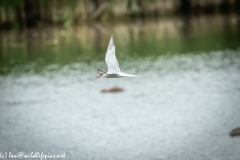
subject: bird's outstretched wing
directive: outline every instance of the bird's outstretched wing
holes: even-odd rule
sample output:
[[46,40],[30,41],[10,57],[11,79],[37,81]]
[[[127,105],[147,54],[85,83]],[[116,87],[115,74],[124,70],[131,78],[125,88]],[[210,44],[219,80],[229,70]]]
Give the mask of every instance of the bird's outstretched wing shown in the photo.
[[112,35],[109,42],[105,58],[105,60],[107,64],[108,68],[108,72],[106,73],[111,74],[115,74],[121,72],[119,66],[117,59],[115,55],[115,50],[114,39],[113,35]]
[[98,69],[98,73],[99,75],[102,74],[107,73],[102,71],[103,70]]

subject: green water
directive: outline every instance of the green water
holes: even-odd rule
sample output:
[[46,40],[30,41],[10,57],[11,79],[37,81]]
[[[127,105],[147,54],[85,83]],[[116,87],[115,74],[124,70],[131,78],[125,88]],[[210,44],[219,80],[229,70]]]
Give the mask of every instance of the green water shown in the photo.
[[189,52],[200,52],[216,50],[232,49],[234,50],[240,47],[240,34],[238,17],[233,15],[225,17],[217,15],[216,16],[204,17],[178,18],[172,18],[156,20],[142,21],[138,21],[121,24],[106,24],[104,25],[96,24],[92,26],[74,26],[69,28],[55,27],[33,29],[26,31],[5,31],[1,33],[1,43],[0,74],[9,74],[13,69],[20,68],[19,71],[23,72],[27,71],[26,66],[31,65],[31,69],[35,71],[40,71],[46,66],[52,64],[57,64],[63,66],[74,62],[79,63],[103,62],[110,35],[114,33],[117,58],[121,61],[130,58],[144,58],[148,57],[155,58],[159,56],[167,54],[170,56],[176,54],[185,54]]

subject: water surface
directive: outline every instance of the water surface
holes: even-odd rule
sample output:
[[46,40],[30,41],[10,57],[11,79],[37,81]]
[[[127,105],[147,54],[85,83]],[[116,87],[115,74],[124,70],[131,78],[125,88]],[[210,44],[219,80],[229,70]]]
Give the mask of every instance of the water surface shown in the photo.
[[[240,125],[240,71],[240,50],[237,23],[230,22],[229,29],[219,28],[215,30],[207,23],[207,28],[201,27],[200,31],[182,35],[181,26],[181,19],[170,20],[168,22],[152,22],[141,27],[118,24],[114,28],[116,48],[121,70],[131,74],[139,74],[138,78],[104,79],[106,78],[95,79],[97,67],[103,70],[107,69],[104,60],[106,45],[109,40],[109,33],[85,32],[81,29],[74,31],[68,30],[64,32],[62,28],[53,30],[66,38],[57,38],[53,36],[53,41],[46,42],[39,38],[30,42],[26,41],[8,40],[2,53],[1,62],[0,91],[0,142],[0,152],[40,152],[56,154],[66,153],[66,159],[117,159],[121,160],[170,159],[222,160],[239,158],[240,139],[228,137],[229,131]],[[101,93],[102,89],[114,87],[115,86],[124,88],[124,92],[112,94]],[[168,26],[163,31],[173,27],[173,31],[158,33],[164,25]],[[87,36],[76,42],[73,37],[83,34]],[[224,21],[224,17],[217,17],[203,20],[211,22],[217,18]],[[91,44],[98,34],[100,36],[95,45]],[[191,24],[195,22],[201,22],[201,19],[193,19]],[[170,33],[162,38],[162,33]],[[7,34],[14,39],[15,34]],[[180,24],[174,29],[175,22]],[[144,34],[141,39],[141,29]],[[92,33],[94,38],[89,38]],[[230,16],[230,20],[235,18]],[[144,30],[144,26],[149,28]]]

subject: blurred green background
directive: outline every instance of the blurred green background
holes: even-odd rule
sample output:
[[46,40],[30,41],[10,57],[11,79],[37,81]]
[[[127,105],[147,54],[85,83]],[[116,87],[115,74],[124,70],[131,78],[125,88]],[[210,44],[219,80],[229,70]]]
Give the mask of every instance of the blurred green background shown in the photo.
[[193,1],[189,0],[152,0],[148,1],[140,0],[71,0],[67,1],[63,0],[10,0],[1,0],[0,5],[0,43],[1,47],[0,60],[0,73],[5,74],[11,71],[11,69],[17,66],[31,63],[34,70],[41,70],[42,67],[52,63],[58,63],[62,65],[73,62],[90,62],[103,60],[110,35],[113,33],[116,38],[117,52],[118,58],[131,57],[138,57],[157,56],[168,53],[185,53],[189,51],[206,51],[226,49],[235,49],[239,47],[240,38],[239,30],[240,26],[239,17],[239,7],[240,5],[238,0],[197,0]]

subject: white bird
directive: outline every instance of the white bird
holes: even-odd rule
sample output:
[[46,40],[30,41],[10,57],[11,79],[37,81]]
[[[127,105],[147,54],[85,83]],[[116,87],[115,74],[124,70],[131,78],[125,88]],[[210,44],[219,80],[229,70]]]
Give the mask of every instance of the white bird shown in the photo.
[[132,75],[121,72],[119,66],[117,59],[115,55],[115,48],[113,35],[112,35],[109,42],[106,54],[105,59],[106,62],[108,67],[108,71],[106,72],[104,72],[99,69],[98,70],[98,74],[100,74],[96,77],[98,78],[102,77],[109,78],[113,78],[130,77],[135,77],[138,75]]

